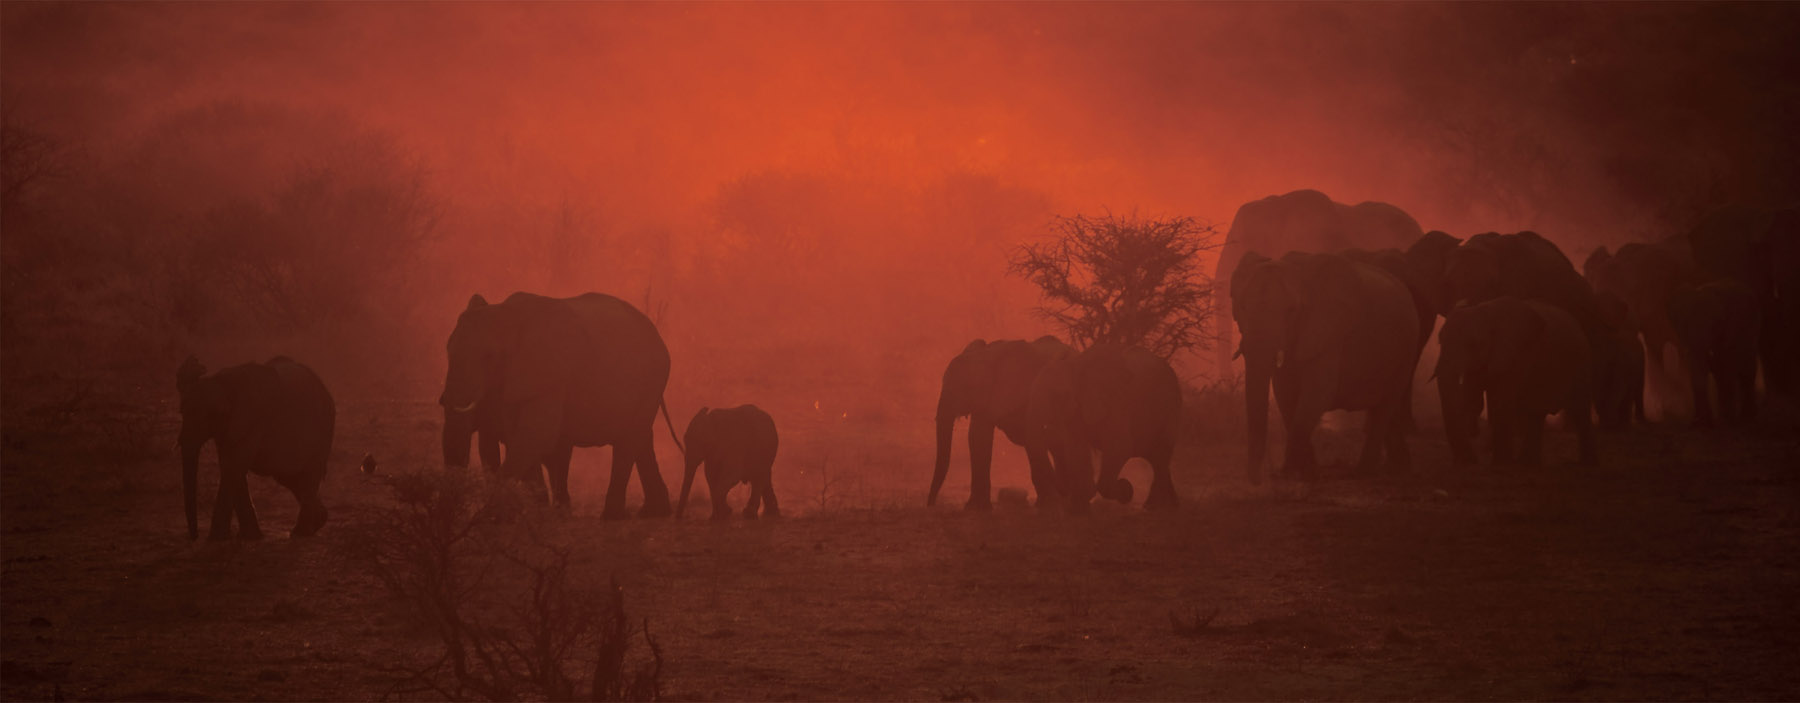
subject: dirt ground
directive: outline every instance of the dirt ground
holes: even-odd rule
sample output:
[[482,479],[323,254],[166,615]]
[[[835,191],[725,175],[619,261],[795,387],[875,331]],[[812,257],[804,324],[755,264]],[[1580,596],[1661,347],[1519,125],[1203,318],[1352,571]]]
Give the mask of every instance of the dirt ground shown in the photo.
[[[578,451],[575,512],[561,521],[584,558],[618,577],[633,615],[647,617],[666,654],[665,695],[689,700],[900,699],[1800,699],[1800,449],[1791,429],[1739,433],[1657,429],[1603,437],[1604,467],[1576,469],[1569,437],[1555,436],[1547,449],[1553,465],[1539,470],[1449,470],[1444,442],[1427,432],[1413,442],[1420,471],[1415,477],[1249,485],[1237,442],[1181,448],[1175,472],[1183,508],[1171,516],[1105,504],[1083,519],[1006,504],[990,515],[964,513],[968,463],[960,445],[943,503],[922,506],[930,470],[929,423],[888,419],[879,424],[787,422],[776,480],[786,518],[708,525],[704,499],[695,499],[686,521],[598,521],[604,450]],[[332,519],[317,539],[288,540],[296,504],[270,480],[251,480],[269,539],[259,543],[191,543],[185,535],[170,401],[147,410],[79,398],[35,406],[9,391],[0,486],[4,665],[0,683],[5,699],[379,699],[395,681],[380,668],[430,643],[358,560],[351,540],[391,498],[353,466],[370,451],[388,468],[436,466],[438,408],[422,402],[340,400],[336,459],[324,493]],[[1026,486],[1022,457],[1011,446],[1000,450],[996,486]],[[665,445],[662,474],[678,489],[680,459]],[[1170,616],[1214,618],[1196,631],[1177,633]],[[209,452],[202,474],[203,516],[215,481]],[[1148,469],[1136,464],[1126,472],[1144,495]]]

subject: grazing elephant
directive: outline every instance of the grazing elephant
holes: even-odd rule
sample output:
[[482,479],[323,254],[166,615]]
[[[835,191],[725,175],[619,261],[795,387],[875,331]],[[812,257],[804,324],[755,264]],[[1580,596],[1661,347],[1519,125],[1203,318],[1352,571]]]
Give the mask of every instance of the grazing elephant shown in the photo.
[[713,503],[712,521],[726,520],[729,516],[727,493],[739,483],[751,485],[752,492],[744,511],[744,518],[757,518],[759,503],[766,517],[779,517],[780,512],[770,476],[779,443],[776,427],[771,416],[756,406],[747,404],[733,408],[710,410],[703,407],[690,422],[684,434],[685,458],[684,479],[674,515],[679,519],[683,514],[697,468],[704,462],[708,489]]
[[1635,326],[1630,322],[1628,305],[1621,299],[1609,293],[1596,293],[1596,300],[1602,315],[1614,333],[1602,358],[1603,367],[1595,385],[1595,405],[1601,429],[1614,431],[1628,428],[1631,423],[1647,424],[1644,408],[1645,352]]
[[1562,411],[1579,436],[1581,464],[1592,465],[1598,462],[1590,413],[1592,380],[1589,343],[1579,323],[1564,308],[1541,301],[1504,296],[1482,303],[1460,307],[1449,313],[1439,333],[1441,352],[1435,373],[1454,462],[1463,466],[1476,461],[1469,434],[1451,429],[1468,425],[1467,386],[1473,384],[1487,393],[1491,433],[1491,456],[1497,464],[1514,460],[1514,437],[1523,440],[1519,458],[1528,465],[1541,464],[1544,416]]
[[440,404],[457,415],[481,411],[481,404],[498,404],[499,430],[507,445],[501,473],[535,482],[539,465],[547,467],[554,503],[568,506],[567,474],[573,447],[613,446],[611,474],[603,518],[614,519],[625,517],[625,495],[633,465],[637,468],[646,498],[639,517],[662,517],[672,514],[668,491],[658,469],[653,442],[654,419],[660,407],[673,435],[662,396],[671,367],[667,349],[650,318],[622,300],[596,293],[560,299],[519,292],[492,306],[477,294],[460,316],[447,344],[449,365]]
[[1408,247],[1421,237],[1422,229],[1414,219],[1403,210],[1391,204],[1371,201],[1352,205],[1335,202],[1322,192],[1308,189],[1270,196],[1242,205],[1235,214],[1223,244],[1214,277],[1215,308],[1219,325],[1220,355],[1216,360],[1219,370],[1232,369],[1232,361],[1225,351],[1233,348],[1235,331],[1231,293],[1232,268],[1245,253],[1253,250],[1278,258],[1292,251],[1328,252],[1352,248],[1379,249]]
[[319,486],[325,475],[334,433],[335,408],[333,399],[321,380],[307,367],[287,357],[275,357],[265,364],[251,363],[228,368],[208,377],[198,359],[190,357],[177,370],[177,387],[181,398],[182,424],[178,438],[182,456],[185,511],[190,539],[198,539],[196,484],[200,452],[207,441],[215,441],[221,475],[208,540],[229,539],[233,514],[238,518],[240,539],[260,539],[262,535],[247,483],[247,473],[271,477],[294,494],[301,506],[291,537],[313,536],[327,520],[327,511],[319,497]]
[[1093,452],[1101,453],[1098,494],[1128,504],[1134,492],[1130,483],[1119,475],[1125,463],[1135,456],[1146,459],[1153,469],[1152,483],[1144,507],[1153,510],[1173,510],[1179,502],[1169,471],[1183,402],[1178,379],[1167,362],[1140,347],[1101,343],[1073,356],[1065,356],[1048,362],[1030,388],[1030,429],[1054,457],[1061,491],[1071,513],[1084,513],[1096,491]]
[[990,471],[995,428],[1026,450],[1030,464],[1032,481],[1040,503],[1057,493],[1056,473],[1047,450],[1027,429],[1030,388],[1043,367],[1054,360],[1072,356],[1075,352],[1054,337],[1046,335],[1030,343],[1018,340],[972,341],[945,369],[936,414],[936,450],[934,471],[926,505],[933,506],[948,472],[955,421],[960,417],[970,417],[968,436],[971,471],[971,496],[965,507],[975,510],[991,510]]
[[1708,392],[1709,377],[1716,385],[1721,413],[1728,424],[1742,425],[1755,417],[1755,381],[1758,347],[1759,320],[1756,295],[1747,285],[1737,280],[1721,279],[1706,284],[1679,289],[1670,299],[1668,313],[1681,341],[1683,358],[1688,361],[1694,404],[1696,425],[1709,428],[1714,422],[1714,414]]
[[1272,384],[1286,429],[1287,443],[1283,473],[1309,477],[1317,467],[1311,437],[1323,413],[1335,409],[1370,412],[1359,467],[1373,470],[1386,450],[1388,462],[1396,468],[1407,468],[1411,459],[1405,439],[1413,366],[1418,354],[1419,319],[1412,294],[1400,280],[1381,268],[1334,254],[1289,253],[1276,262],[1250,251],[1241,257],[1233,275],[1232,303],[1243,341],[1238,351],[1245,358],[1249,445],[1247,471],[1251,482],[1259,482],[1267,440],[1268,395]]

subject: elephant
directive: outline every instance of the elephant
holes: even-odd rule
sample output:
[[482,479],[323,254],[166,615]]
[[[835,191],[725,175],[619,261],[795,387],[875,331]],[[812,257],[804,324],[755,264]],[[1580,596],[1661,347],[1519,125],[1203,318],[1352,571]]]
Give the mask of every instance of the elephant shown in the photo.
[[[552,298],[521,292],[496,305],[474,295],[460,316],[447,344],[448,368],[440,404],[457,416],[479,412],[484,404],[497,405],[499,434],[507,443],[501,473],[538,486],[538,466],[547,467],[553,504],[566,507],[570,502],[567,485],[569,463],[573,447],[613,446],[611,474],[603,515],[606,520],[625,517],[625,495],[633,465],[637,468],[646,499],[638,517],[664,517],[672,514],[668,491],[657,465],[653,441],[654,423],[659,407],[673,437],[663,394],[671,368],[668,351],[650,318],[626,302],[605,294],[589,293],[570,298]],[[446,442],[446,462],[458,458]]]
[[1631,323],[1627,303],[1612,293],[1596,293],[1596,300],[1602,315],[1614,333],[1609,342],[1609,348],[1602,356],[1604,365],[1594,388],[1596,412],[1602,430],[1618,431],[1628,428],[1632,422],[1647,424],[1644,404],[1645,352],[1635,326]]
[[1665,349],[1680,342],[1668,314],[1668,302],[1678,288],[1701,284],[1703,276],[1695,264],[1687,238],[1672,237],[1658,242],[1625,244],[1615,254],[1600,246],[1584,262],[1584,274],[1596,292],[1616,296],[1626,303],[1629,318],[1641,334],[1646,360],[1646,385],[1660,397],[1669,398],[1675,395],[1673,375],[1665,359]]
[[1475,384],[1487,394],[1491,430],[1491,455],[1495,463],[1513,462],[1515,436],[1523,442],[1517,458],[1529,465],[1541,464],[1544,416],[1562,411],[1579,436],[1579,461],[1586,466],[1598,463],[1591,413],[1593,376],[1590,356],[1592,347],[1576,318],[1561,307],[1542,301],[1503,296],[1481,303],[1461,306],[1450,312],[1439,332],[1440,356],[1433,377],[1438,385],[1453,461],[1459,465],[1473,464],[1476,459],[1469,434],[1455,430],[1469,423],[1463,415],[1471,410],[1466,385]]
[[1795,299],[1800,282],[1800,259],[1796,259],[1796,239],[1800,239],[1800,207],[1768,208],[1737,205],[1718,208],[1703,215],[1685,236],[1702,280],[1728,279],[1742,283],[1754,294],[1759,310],[1759,353],[1769,389],[1791,396],[1795,395],[1800,367],[1800,335],[1800,306]]
[[501,419],[498,402],[478,403],[476,409],[461,414],[448,407],[443,408],[443,449],[446,465],[453,467],[468,467],[470,460],[470,444],[472,439],[476,441],[483,469],[491,473],[499,473],[502,466],[502,456]]
[[190,539],[198,539],[196,484],[200,451],[209,440],[215,442],[221,472],[208,540],[229,539],[233,514],[238,518],[240,539],[255,540],[263,537],[248,489],[247,473],[271,477],[294,494],[300,505],[299,518],[289,534],[294,537],[312,537],[325,523],[329,514],[318,494],[331,452],[335,421],[335,404],[325,385],[310,368],[288,357],[278,356],[265,363],[249,363],[227,368],[207,377],[199,359],[190,356],[178,369],[176,376],[182,419],[178,442],[182,453],[184,505]]
[[[1062,498],[1071,514],[1084,514],[1097,488],[1092,454],[1097,451],[1101,454],[1098,494],[1127,504],[1135,493],[1130,483],[1119,475],[1125,463],[1136,456],[1150,463],[1154,477],[1143,507],[1150,510],[1173,510],[1180,505],[1170,472],[1183,400],[1178,379],[1167,361],[1139,347],[1105,343],[1048,362],[1030,387],[1029,431],[1052,455]],[[1045,494],[1040,491],[1040,506]]]
[[1223,243],[1213,279],[1220,354],[1216,360],[1219,370],[1230,370],[1233,363],[1229,354],[1235,333],[1231,289],[1232,269],[1245,253],[1253,250],[1278,258],[1292,251],[1330,252],[1351,248],[1380,249],[1404,249],[1421,238],[1423,232],[1416,220],[1400,208],[1387,203],[1370,201],[1352,205],[1335,202],[1321,191],[1298,190],[1245,203],[1236,212]]
[[948,471],[955,422],[959,417],[969,416],[968,438],[971,470],[971,495],[965,507],[974,510],[991,510],[990,471],[995,428],[1026,450],[1031,469],[1031,477],[1040,504],[1057,494],[1056,472],[1046,447],[1028,432],[1028,407],[1031,385],[1048,362],[1073,356],[1074,351],[1053,336],[1043,336],[1032,342],[1018,340],[972,341],[949,363],[943,375],[935,419],[936,435],[935,466],[926,505],[933,507]]
[[1238,353],[1244,357],[1246,372],[1245,395],[1249,429],[1248,476],[1253,483],[1259,482],[1267,441],[1268,396],[1272,384],[1288,437],[1283,474],[1310,476],[1317,465],[1310,437],[1324,412],[1335,409],[1370,412],[1359,468],[1374,469],[1386,452],[1388,463],[1399,470],[1410,466],[1410,452],[1405,440],[1413,367],[1417,359],[1420,318],[1412,295],[1402,282],[1382,268],[1340,255],[1292,252],[1276,261],[1250,251],[1241,256],[1232,276],[1234,316],[1243,337]]
[[1670,298],[1668,313],[1681,341],[1683,358],[1687,360],[1694,402],[1694,421],[1697,426],[1711,427],[1715,419],[1708,391],[1709,378],[1717,385],[1719,410],[1728,424],[1740,425],[1755,419],[1755,381],[1760,327],[1756,294],[1743,281],[1720,279],[1706,284],[1681,288]]
[[697,468],[704,462],[706,481],[713,505],[712,520],[721,521],[730,517],[727,496],[730,489],[741,483],[751,485],[752,492],[743,514],[746,519],[756,519],[760,503],[764,517],[780,517],[778,501],[772,485],[771,471],[778,447],[778,434],[772,416],[754,405],[747,404],[727,409],[701,408],[691,420],[684,434],[685,471],[675,515],[678,520],[683,514]]

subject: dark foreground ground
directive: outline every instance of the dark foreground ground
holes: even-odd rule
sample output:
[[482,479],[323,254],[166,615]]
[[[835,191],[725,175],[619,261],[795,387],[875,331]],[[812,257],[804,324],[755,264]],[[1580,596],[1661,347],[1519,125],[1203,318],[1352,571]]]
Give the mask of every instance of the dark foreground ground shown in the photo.
[[[666,652],[665,694],[682,699],[1787,699],[1800,696],[1800,457],[1790,430],[1738,434],[1648,430],[1606,439],[1607,465],[1599,470],[1446,471],[1442,440],[1418,438],[1418,478],[1251,486],[1240,477],[1241,447],[1185,447],[1177,459],[1183,510],[1168,517],[1108,506],[1083,520],[1007,506],[988,516],[962,513],[967,464],[960,448],[944,506],[925,510],[929,427],[893,424],[820,438],[829,428],[799,426],[786,436],[778,481],[788,518],[757,523],[597,521],[600,450],[578,462],[577,510],[561,523],[583,559],[618,576],[633,615],[647,617]],[[431,642],[354,556],[354,538],[389,500],[387,491],[351,468],[366,450],[391,467],[435,465],[436,408],[419,403],[341,402],[337,459],[326,485],[333,520],[315,540],[288,540],[296,505],[272,482],[252,479],[269,540],[246,544],[189,543],[182,521],[171,409],[139,418],[128,408],[77,398],[59,404],[8,403],[3,478],[3,691],[5,699],[378,699],[395,683],[380,667],[424,650]],[[1216,614],[1199,632],[1177,634],[1169,615]],[[999,486],[1024,484],[1017,454],[1004,454]],[[203,512],[211,505],[211,459],[203,471]],[[679,459],[664,454],[664,475],[678,485]],[[1130,468],[1141,499],[1147,476]],[[1552,457],[1571,455],[1559,436]]]

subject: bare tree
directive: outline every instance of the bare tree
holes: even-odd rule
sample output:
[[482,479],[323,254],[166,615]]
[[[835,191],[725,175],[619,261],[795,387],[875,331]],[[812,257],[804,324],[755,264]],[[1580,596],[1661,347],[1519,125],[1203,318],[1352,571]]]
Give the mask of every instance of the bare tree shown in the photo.
[[1062,327],[1075,345],[1085,347],[1101,342],[1139,345],[1166,359],[1185,349],[1207,349],[1211,341],[1205,332],[1213,312],[1212,279],[1199,267],[1198,254],[1216,248],[1217,228],[1188,217],[1153,219],[1109,214],[1098,218],[1079,215],[1057,218],[1052,225],[1055,240],[1021,245],[1014,252],[1009,269],[1041,288],[1046,301],[1036,312]]

